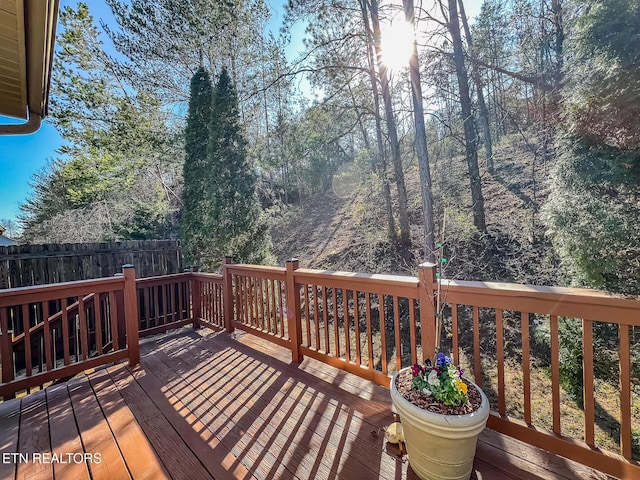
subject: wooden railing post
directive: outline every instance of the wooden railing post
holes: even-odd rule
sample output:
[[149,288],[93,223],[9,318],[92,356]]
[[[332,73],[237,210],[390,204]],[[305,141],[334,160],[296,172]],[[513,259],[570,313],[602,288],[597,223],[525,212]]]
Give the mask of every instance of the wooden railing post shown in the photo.
[[422,350],[424,359],[432,359],[435,355],[435,351],[437,343],[436,332],[437,328],[436,317],[436,297],[437,279],[435,273],[436,264],[426,262],[419,265],[418,270],[418,275],[420,288],[419,291],[420,313],[421,337]]
[[126,327],[127,344],[129,359],[129,365],[134,366],[140,363],[139,340],[139,317],[138,302],[135,278],[135,269],[133,265],[128,264],[123,266],[123,272],[125,281],[124,292],[124,311]]
[[227,266],[233,264],[233,256],[225,256],[223,260],[223,288],[224,304],[223,308],[224,312],[224,320],[225,330],[228,334],[234,331],[234,327],[233,323],[234,319],[233,315],[234,311],[233,286],[231,274],[230,274]]
[[297,259],[286,260],[286,310],[287,314],[288,330],[292,355],[292,361],[296,363],[301,363],[303,359],[300,349],[302,342],[301,313],[300,296],[299,288],[295,281],[294,272],[299,268],[299,263]]
[[[201,290],[201,282],[196,276],[192,275],[191,278],[191,300],[192,312],[193,328],[199,328],[200,324],[199,322],[202,315]],[[191,273],[197,273],[199,270],[198,266],[191,266]]]

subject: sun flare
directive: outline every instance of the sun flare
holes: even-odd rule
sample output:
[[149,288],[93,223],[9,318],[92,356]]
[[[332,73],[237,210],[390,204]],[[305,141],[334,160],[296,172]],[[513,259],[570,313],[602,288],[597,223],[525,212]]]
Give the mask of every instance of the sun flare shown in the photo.
[[389,25],[383,26],[381,30],[382,63],[392,70],[400,70],[408,65],[413,50],[414,34],[412,26],[405,21],[399,20]]

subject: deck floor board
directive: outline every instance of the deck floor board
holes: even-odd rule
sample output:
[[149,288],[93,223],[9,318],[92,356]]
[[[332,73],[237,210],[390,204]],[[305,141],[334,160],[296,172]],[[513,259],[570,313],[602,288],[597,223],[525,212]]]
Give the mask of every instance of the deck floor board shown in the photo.
[[[21,454],[26,455],[29,459],[33,459],[34,455],[47,454],[51,452],[50,445],[46,396],[45,391],[40,391],[22,398],[21,405],[20,432],[18,450]],[[18,462],[16,476],[18,478],[27,478],[35,480],[44,480],[53,477],[53,468],[51,464],[37,461]]]
[[61,384],[46,388],[46,393],[48,406],[49,424],[49,429],[53,454],[57,455],[62,461],[53,463],[54,477],[59,478],[89,479],[88,463],[84,462],[77,463],[68,459],[79,454],[85,454],[78,430],[72,407],[67,384]]
[[[18,452],[19,429],[20,425],[21,407],[21,399],[12,399],[14,400],[4,402],[0,404],[0,431],[3,435],[0,435],[0,454],[12,454]],[[0,479],[14,479],[16,474],[17,462],[10,460],[5,462],[4,457],[0,463]]]
[[[1,450],[37,449],[62,453],[101,451],[105,468],[89,464],[93,480],[127,478],[224,479],[356,479],[413,480],[418,478],[395,446],[384,443],[384,427],[393,421],[388,390],[309,358],[299,365],[291,363],[289,351],[258,337],[240,332],[230,334],[185,328],[141,341],[141,365],[134,368],[121,364],[98,370],[86,376],[26,397],[0,403]],[[563,480],[602,479],[606,476],[488,429],[480,436],[472,480],[552,479]],[[87,478],[87,465],[17,465],[0,463],[0,478],[26,478],[21,472],[40,472],[41,478],[50,478],[53,470],[58,478]],[[44,441],[48,430],[52,444]]]
[[89,381],[87,377],[79,378],[72,380],[69,384],[69,389],[72,407],[84,449],[86,453],[94,455],[99,454],[100,461],[91,461],[87,463],[92,478],[127,478],[130,474],[114,437]]

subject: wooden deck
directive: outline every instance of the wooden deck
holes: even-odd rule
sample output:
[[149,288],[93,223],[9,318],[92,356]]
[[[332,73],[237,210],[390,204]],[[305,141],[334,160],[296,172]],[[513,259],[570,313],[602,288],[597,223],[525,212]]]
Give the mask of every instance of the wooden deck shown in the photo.
[[[216,334],[206,329],[195,331],[187,328],[141,342],[142,365],[132,370],[122,363],[21,398],[0,403],[0,479],[72,479],[169,478],[191,480],[216,478],[299,479],[333,478],[350,479],[417,479],[395,446],[385,445],[383,428],[392,421],[388,391],[363,379],[307,358],[300,366],[290,363],[290,351],[247,334]],[[529,446],[486,429],[479,440],[473,479],[576,479],[607,478],[580,465]]]

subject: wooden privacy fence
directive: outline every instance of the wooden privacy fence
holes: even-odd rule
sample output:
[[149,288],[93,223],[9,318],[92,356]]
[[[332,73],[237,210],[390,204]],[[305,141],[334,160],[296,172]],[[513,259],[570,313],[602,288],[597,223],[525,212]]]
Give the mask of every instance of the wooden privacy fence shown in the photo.
[[108,277],[112,276],[120,271],[121,266],[125,264],[135,264],[138,277],[145,277],[183,272],[181,244],[173,240],[150,240],[148,241],[129,241],[104,243],[19,245],[4,247],[0,247],[0,289],[14,288]]

